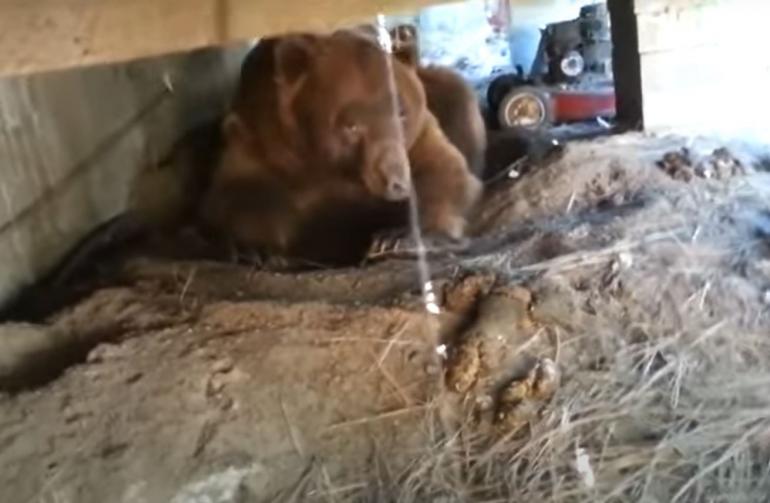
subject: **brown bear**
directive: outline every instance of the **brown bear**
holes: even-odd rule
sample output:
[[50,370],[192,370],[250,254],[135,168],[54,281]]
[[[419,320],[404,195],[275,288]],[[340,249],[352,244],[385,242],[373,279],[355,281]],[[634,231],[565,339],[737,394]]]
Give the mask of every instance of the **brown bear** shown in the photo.
[[238,88],[231,111],[223,121],[224,150],[202,204],[202,223],[239,244],[272,254],[328,265],[351,263],[363,258],[376,233],[407,225],[408,198],[412,190],[416,193],[422,230],[433,235],[456,239],[463,238],[466,215],[480,195],[481,183],[472,175],[462,154],[451,144],[426,106],[424,90],[414,71],[388,55],[372,39],[355,30],[341,30],[329,35],[293,34],[261,40],[245,59]]
[[419,40],[416,26],[405,24],[392,28],[390,32],[393,43],[393,55],[403,63],[415,69],[426,91],[428,109],[438,120],[446,136],[464,155],[469,167],[474,174],[480,177],[484,169],[484,162],[487,139],[486,127],[475,92],[459,73],[450,68],[436,65],[421,66],[419,56]]
[[[408,222],[407,196],[414,187],[419,201],[422,229],[434,235],[457,239],[463,235],[465,216],[479,196],[480,184],[468,170],[463,156],[447,139],[427,109],[424,89],[413,69],[387,57],[371,40],[367,42],[353,32],[340,32],[333,35],[294,35],[263,40],[244,61],[238,93],[226,118],[214,117],[188,131],[158,167],[141,171],[133,186],[127,211],[94,230],[51,274],[45,285],[63,284],[93,265],[95,257],[126,249],[126,245],[154,235],[176,236],[175,230],[194,222],[213,235],[279,255],[298,257],[325,265],[354,263],[365,256],[377,233],[404,227]],[[196,256],[201,250],[195,247],[181,251]]]

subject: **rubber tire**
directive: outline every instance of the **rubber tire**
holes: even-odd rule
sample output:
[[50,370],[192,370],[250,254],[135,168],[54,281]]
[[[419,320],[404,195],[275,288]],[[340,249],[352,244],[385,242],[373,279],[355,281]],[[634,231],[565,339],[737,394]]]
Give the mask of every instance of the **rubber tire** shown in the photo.
[[[553,123],[554,116],[552,103],[550,97],[547,92],[537,87],[531,86],[522,86],[510,89],[501,101],[497,110],[497,118],[501,129],[516,129],[518,128],[530,130],[535,130],[550,127]],[[516,126],[509,124],[506,109],[512,102],[523,94],[527,94],[535,97],[540,103],[543,109],[543,116],[540,122],[530,126]]]
[[511,88],[522,84],[521,80],[516,74],[506,74],[500,75],[491,80],[487,88],[486,98],[489,108],[496,111],[499,105]]

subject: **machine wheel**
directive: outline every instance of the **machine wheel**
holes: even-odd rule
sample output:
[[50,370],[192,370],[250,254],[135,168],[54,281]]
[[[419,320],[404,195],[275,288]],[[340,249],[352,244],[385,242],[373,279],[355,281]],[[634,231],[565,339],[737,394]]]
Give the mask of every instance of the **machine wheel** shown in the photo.
[[504,74],[496,77],[489,83],[486,94],[487,102],[491,110],[496,110],[501,102],[512,87],[522,84],[521,80],[516,74]]
[[500,126],[505,129],[520,128],[533,130],[549,126],[553,121],[553,113],[551,100],[548,93],[536,87],[530,86],[511,88],[501,101],[497,110],[497,116]]

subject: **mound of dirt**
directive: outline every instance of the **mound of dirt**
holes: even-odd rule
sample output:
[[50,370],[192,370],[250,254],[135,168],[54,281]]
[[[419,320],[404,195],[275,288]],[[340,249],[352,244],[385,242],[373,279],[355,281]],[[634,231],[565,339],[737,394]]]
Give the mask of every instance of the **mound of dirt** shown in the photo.
[[[750,170],[732,177],[694,177],[686,184],[667,175],[656,162],[684,145],[680,140],[630,135],[570,144],[560,159],[530,168],[524,176],[492,186],[475,222],[476,244],[464,254],[438,257],[429,264],[441,314],[426,313],[414,261],[393,259],[360,269],[278,274],[236,264],[161,258],[132,251],[107,275],[78,288],[79,299],[34,325],[5,325],[0,372],[0,484],[8,501],[230,503],[277,501],[765,501],[769,490],[770,432],[770,304],[770,240],[764,231],[770,209],[770,175]],[[51,337],[73,350],[61,361],[44,350]]]

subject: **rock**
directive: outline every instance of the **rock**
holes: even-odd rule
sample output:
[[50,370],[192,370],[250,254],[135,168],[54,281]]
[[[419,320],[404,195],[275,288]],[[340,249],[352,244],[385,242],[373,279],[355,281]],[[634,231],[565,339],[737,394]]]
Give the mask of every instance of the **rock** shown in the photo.
[[28,384],[27,380],[44,373],[54,372],[57,367],[56,361],[66,358],[69,348],[77,339],[70,334],[47,326],[22,323],[9,323],[0,325],[0,390]]
[[499,428],[509,432],[515,432],[527,426],[530,422],[539,418],[543,408],[555,393],[559,385],[560,376],[557,366],[552,360],[546,358],[538,361],[525,378],[512,381],[500,391],[497,402],[495,420]]

